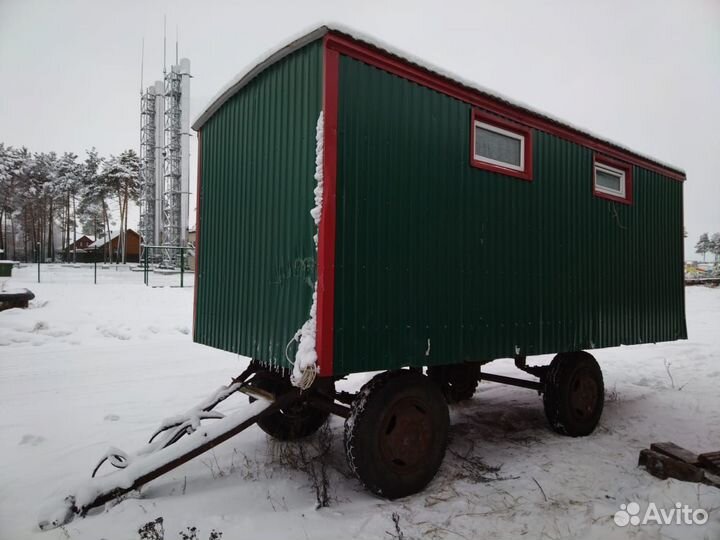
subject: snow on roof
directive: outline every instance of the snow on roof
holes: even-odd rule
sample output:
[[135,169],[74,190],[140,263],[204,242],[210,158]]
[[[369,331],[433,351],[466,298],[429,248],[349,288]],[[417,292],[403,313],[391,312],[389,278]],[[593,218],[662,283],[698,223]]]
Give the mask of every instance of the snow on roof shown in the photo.
[[[102,238],[103,239],[98,239],[88,246],[87,249],[94,249],[99,248],[103,246],[107,243],[108,239]],[[110,242],[120,235],[119,231],[111,235]],[[125,233],[131,233],[138,234],[134,230],[128,228]]]
[[645,154],[640,153],[617,142],[570,123],[515,99],[511,98],[416,57],[411,54],[396,48],[382,41],[351,28],[337,23],[329,23],[310,30],[306,30],[287,40],[285,45],[273,51],[267,51],[244,69],[213,97],[200,115],[193,121],[192,128],[197,132],[205,123],[222,105],[264,70],[293,52],[331,32],[340,34],[373,47],[407,62],[433,74],[480,93],[487,97],[530,113],[545,120],[571,129],[579,133],[629,153],[685,175],[684,169]]
[[68,245],[72,246],[77,243],[81,242],[82,240],[86,238],[87,239],[91,241],[89,242],[94,242],[95,240],[94,236],[84,234],[80,236],[75,240],[73,241]]
[[[91,244],[88,247],[88,249],[100,248],[106,244],[108,240],[106,238],[102,238],[95,241]],[[119,232],[111,235],[110,241],[113,240],[119,236]]]
[[321,26],[312,30],[306,30],[287,40],[285,45],[277,49],[267,51],[257,57],[224,86],[208,103],[201,113],[193,122],[192,129],[198,131],[207,120],[229,99],[259,74],[272,65],[307,44],[319,39],[332,29],[328,26]]

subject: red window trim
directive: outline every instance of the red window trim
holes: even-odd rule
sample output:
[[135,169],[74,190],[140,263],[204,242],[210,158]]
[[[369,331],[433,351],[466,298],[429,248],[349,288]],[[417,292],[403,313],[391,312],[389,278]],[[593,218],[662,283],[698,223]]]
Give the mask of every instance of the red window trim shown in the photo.
[[[631,164],[626,162],[596,153],[594,155],[591,178],[593,195],[596,197],[613,201],[629,205],[633,203],[633,169]],[[625,177],[625,197],[618,196],[599,191],[596,188],[595,174],[596,164],[606,165],[613,168],[624,171]]]
[[[533,157],[532,149],[533,145],[532,130],[525,126],[486,113],[474,108],[471,116],[470,155],[470,163],[473,167],[498,173],[527,181],[532,181],[533,177]],[[491,125],[511,132],[523,137],[524,141],[524,169],[520,171],[513,169],[475,159],[475,122],[477,121]]]
[[561,124],[536,113],[505,103],[429,71],[374,47],[337,33],[328,33],[325,37],[325,47],[416,83],[485,110],[514,119],[532,128],[557,136],[613,158],[620,159],[678,181],[685,181],[685,174],[638,155],[631,153],[565,125]]

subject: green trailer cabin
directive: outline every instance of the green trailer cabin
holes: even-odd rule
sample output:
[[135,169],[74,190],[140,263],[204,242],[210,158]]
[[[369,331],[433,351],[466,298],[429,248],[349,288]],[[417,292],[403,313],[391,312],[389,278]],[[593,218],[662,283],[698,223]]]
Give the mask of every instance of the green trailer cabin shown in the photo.
[[[197,260],[193,335],[196,342],[253,358],[256,386],[277,396],[300,384],[307,399],[258,423],[271,434],[285,439],[309,435],[332,413],[349,418],[345,435],[351,467],[373,492],[392,498],[420,490],[432,477],[442,459],[447,431],[447,403],[471,397],[479,380],[490,380],[539,390],[550,425],[561,434],[590,435],[602,413],[603,377],[589,349],[686,339],[683,270],[683,171],[453,77],[349,31],[323,26],[288,44],[232,82],[194,123],[198,136]],[[355,397],[334,392],[333,381],[350,373],[380,371]],[[497,358],[509,358],[538,381],[492,375],[479,367]],[[529,366],[528,356],[556,354],[550,365]]]

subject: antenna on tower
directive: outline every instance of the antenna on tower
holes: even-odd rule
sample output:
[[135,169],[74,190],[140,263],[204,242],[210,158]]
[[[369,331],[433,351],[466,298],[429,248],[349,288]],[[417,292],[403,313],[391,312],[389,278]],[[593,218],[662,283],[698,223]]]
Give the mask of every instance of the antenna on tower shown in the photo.
[[164,23],[163,44],[163,73],[165,76],[166,72],[166,41],[167,43],[166,34],[167,25],[166,14],[164,17]]
[[179,39],[179,32],[177,24],[176,26],[176,42],[175,46],[176,60],[176,65],[180,64],[179,63],[179,45],[178,47]]
[[144,37],[142,38],[141,53],[141,67],[140,88],[140,95],[142,96],[143,92],[144,80]]

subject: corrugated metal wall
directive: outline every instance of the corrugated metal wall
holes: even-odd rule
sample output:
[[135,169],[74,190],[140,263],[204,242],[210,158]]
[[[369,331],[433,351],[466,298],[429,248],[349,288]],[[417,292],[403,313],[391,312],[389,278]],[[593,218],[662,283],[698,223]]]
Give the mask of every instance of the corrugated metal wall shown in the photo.
[[682,183],[634,167],[634,202],[630,207],[592,196],[592,152],[584,147],[541,132],[534,131],[534,180],[527,182],[470,167],[469,160],[471,106],[349,58],[342,55],[340,67],[335,335],[335,373],[344,373],[414,365],[427,365],[537,354],[686,338],[682,268]]
[[308,211],[314,206],[315,128],[321,106],[322,88],[322,49],[319,40],[293,53],[265,71],[226,103],[202,128],[203,145],[199,269],[195,341],[224,350],[235,352],[277,365],[285,365],[284,352],[287,343],[308,316],[315,276],[314,223]]

